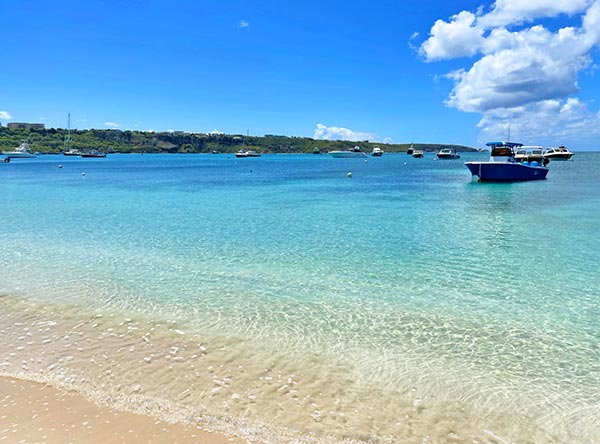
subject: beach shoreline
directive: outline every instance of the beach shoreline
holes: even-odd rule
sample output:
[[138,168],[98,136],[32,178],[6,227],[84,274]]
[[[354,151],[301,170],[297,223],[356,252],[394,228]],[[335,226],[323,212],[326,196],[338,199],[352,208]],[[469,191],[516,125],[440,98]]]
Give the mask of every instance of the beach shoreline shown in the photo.
[[[524,418],[481,406],[477,411],[466,410],[467,404],[442,400],[416,388],[403,391],[397,388],[383,391],[375,385],[361,387],[354,378],[356,369],[348,366],[333,366],[315,355],[300,362],[289,354],[281,355],[271,351],[272,357],[253,362],[258,350],[245,341],[199,335],[184,324],[155,319],[129,318],[116,314],[84,313],[78,307],[61,304],[35,302],[5,295],[0,300],[0,333],[4,340],[0,347],[0,378],[16,386],[12,391],[30,393],[21,398],[28,399],[41,388],[48,387],[53,397],[62,402],[62,407],[53,408],[56,412],[73,411],[73,420],[47,413],[44,425],[32,428],[32,415],[11,419],[7,423],[15,425],[3,431],[25,439],[39,428],[73,430],[88,420],[90,407],[108,420],[128,425],[130,415],[135,415],[132,424],[163,424],[153,432],[157,437],[168,424],[179,424],[172,433],[183,441],[201,436],[196,433],[200,429],[216,433],[220,438],[239,437],[247,442],[276,443],[342,443],[370,442],[368,437],[378,436],[385,442],[417,443],[426,438],[431,442],[494,442],[495,435],[510,442],[523,435],[533,442],[558,442],[548,431]],[[136,430],[120,426],[127,442],[139,441]],[[45,405],[43,396],[30,402]],[[154,435],[147,435],[143,442],[154,442]],[[431,374],[426,386],[437,384]],[[5,399],[3,409],[15,407]],[[95,442],[81,437],[72,442]],[[105,435],[98,442],[110,442]],[[515,420],[522,421],[519,426],[513,426]],[[108,436],[117,440],[120,435]]]
[[77,392],[59,389],[48,384],[8,377],[0,376],[0,418],[3,425],[0,429],[0,442],[86,443],[91,444],[111,444],[136,442],[151,443],[209,443],[213,444],[244,443],[241,439],[206,431],[194,424],[171,423],[148,416],[97,405]]

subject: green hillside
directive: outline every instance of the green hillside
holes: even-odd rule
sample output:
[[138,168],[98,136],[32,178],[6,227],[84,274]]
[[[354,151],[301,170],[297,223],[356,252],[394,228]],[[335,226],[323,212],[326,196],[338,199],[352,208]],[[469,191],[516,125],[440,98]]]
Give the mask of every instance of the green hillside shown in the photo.
[[[316,147],[323,152],[342,149],[350,149],[356,145],[360,146],[363,152],[370,152],[374,146],[379,146],[386,152],[405,152],[411,144],[390,144],[366,142],[316,140],[311,138],[267,135],[261,137],[238,135],[173,132],[154,132],[89,129],[91,130],[71,130],[71,148],[84,150],[98,149],[110,152],[128,153],[132,152],[161,153],[234,153],[242,148],[255,150],[264,153],[312,153]],[[45,153],[58,153],[63,151],[66,129],[49,128],[45,129],[28,129],[0,127],[0,151],[10,150],[17,146],[24,140],[29,139],[33,151]],[[414,143],[414,148],[432,152],[437,151],[442,148],[451,148],[461,151],[478,151],[470,147],[455,145]]]

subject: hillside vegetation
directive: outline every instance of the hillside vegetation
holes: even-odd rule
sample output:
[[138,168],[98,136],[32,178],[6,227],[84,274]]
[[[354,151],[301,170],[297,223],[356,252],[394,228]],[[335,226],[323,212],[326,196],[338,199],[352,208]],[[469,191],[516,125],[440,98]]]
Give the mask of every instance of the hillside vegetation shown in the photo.
[[[128,153],[132,152],[161,153],[233,153],[241,149],[251,149],[264,153],[311,153],[316,147],[323,152],[351,148],[358,144],[363,152],[370,152],[374,146],[379,146],[386,152],[405,152],[411,144],[388,144],[368,142],[316,140],[311,138],[267,135],[261,137],[237,135],[172,132],[152,132],[91,129],[87,130],[71,130],[71,148],[83,150],[96,149],[111,152]],[[47,153],[56,153],[64,151],[64,141],[67,130],[62,128],[28,129],[0,127],[0,151],[10,150],[17,146],[24,140],[30,140],[32,151]],[[461,151],[477,151],[473,148],[457,145],[415,143],[414,148],[426,151],[437,151],[442,148],[451,148]]]

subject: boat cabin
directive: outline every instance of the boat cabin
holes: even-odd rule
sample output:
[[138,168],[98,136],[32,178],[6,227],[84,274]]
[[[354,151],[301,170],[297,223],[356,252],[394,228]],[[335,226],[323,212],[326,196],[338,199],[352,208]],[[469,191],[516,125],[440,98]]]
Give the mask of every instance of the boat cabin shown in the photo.
[[503,142],[488,142],[486,145],[491,147],[490,161],[500,160],[507,161],[514,161],[514,155],[515,149],[524,146],[520,143],[508,142],[501,141]]

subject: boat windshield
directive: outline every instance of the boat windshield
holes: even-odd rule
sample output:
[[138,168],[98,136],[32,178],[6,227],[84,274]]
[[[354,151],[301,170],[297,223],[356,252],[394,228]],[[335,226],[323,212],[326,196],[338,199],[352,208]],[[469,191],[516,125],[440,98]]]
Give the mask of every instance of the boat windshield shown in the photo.
[[500,146],[497,146],[493,147],[491,152],[491,156],[512,156],[512,149],[509,147]]

